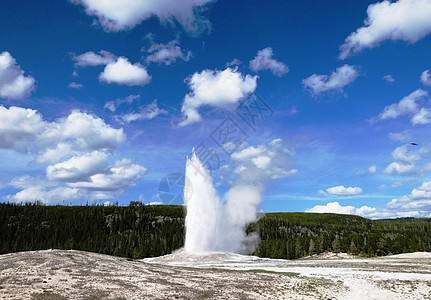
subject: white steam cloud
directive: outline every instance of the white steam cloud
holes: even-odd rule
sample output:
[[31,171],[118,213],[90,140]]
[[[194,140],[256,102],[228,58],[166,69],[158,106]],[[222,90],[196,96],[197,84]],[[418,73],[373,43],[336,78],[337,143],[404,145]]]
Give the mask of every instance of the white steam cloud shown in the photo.
[[185,197],[185,203],[187,208],[186,223],[185,251],[194,253],[199,252],[222,252],[249,253],[255,250],[250,248],[258,238],[257,234],[246,235],[245,231],[245,227],[249,224],[257,220],[257,211],[261,201],[261,189],[252,185],[242,184],[232,187],[224,196],[223,201],[220,200],[213,185],[213,181],[209,171],[199,159],[194,152],[192,158],[187,160],[186,165],[186,177],[187,179],[184,192],[186,196],[192,190],[191,195]]

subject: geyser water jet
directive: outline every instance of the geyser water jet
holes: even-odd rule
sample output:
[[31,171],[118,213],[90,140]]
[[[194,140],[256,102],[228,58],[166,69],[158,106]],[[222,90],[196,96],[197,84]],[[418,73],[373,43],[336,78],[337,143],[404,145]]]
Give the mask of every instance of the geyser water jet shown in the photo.
[[250,249],[250,245],[255,245],[254,241],[258,238],[257,234],[245,235],[245,226],[257,220],[257,211],[261,201],[261,189],[255,186],[247,184],[237,184],[227,191],[222,202],[217,195],[210,172],[200,160],[197,155],[193,152],[191,159],[187,158],[186,167],[186,181],[184,191],[185,195],[193,188],[192,194],[185,198],[185,203],[187,210],[185,222],[186,232],[184,250],[188,252],[222,252],[251,253],[254,249]]

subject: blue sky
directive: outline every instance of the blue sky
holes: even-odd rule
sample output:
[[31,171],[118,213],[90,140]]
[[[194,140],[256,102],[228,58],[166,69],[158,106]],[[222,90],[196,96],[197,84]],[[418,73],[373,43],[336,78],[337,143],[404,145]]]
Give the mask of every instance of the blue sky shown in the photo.
[[[185,158],[195,147],[210,165],[218,191],[222,195],[233,183],[245,178],[265,187],[261,209],[266,212],[281,211],[340,212],[374,218],[397,217],[431,217],[431,101],[431,0],[367,1],[285,1],[145,0],[107,1],[75,0],[66,1],[4,0],[0,4],[0,197],[3,202],[41,201],[51,204],[72,204],[141,201],[148,203],[180,204],[179,198],[159,197],[160,182],[170,173],[184,173]],[[265,109],[251,127],[239,114],[256,104]],[[234,139],[221,141],[219,134],[223,128],[237,129]],[[180,189],[172,186],[173,196]]]

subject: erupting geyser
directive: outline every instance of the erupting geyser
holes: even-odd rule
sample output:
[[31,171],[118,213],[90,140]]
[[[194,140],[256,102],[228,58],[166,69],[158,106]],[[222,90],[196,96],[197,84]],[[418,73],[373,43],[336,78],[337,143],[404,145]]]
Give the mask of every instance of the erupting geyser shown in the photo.
[[209,171],[199,159],[194,152],[191,159],[187,158],[186,167],[186,179],[184,194],[186,195],[193,189],[191,195],[185,197],[185,204],[187,209],[187,213],[185,221],[186,231],[184,250],[188,252],[228,252],[243,253],[252,252],[258,238],[257,234],[246,235],[245,231],[245,227],[256,220],[257,216],[257,210],[261,202],[261,189],[255,186],[240,183],[231,188],[224,196],[223,201],[220,200],[213,185],[213,180]]

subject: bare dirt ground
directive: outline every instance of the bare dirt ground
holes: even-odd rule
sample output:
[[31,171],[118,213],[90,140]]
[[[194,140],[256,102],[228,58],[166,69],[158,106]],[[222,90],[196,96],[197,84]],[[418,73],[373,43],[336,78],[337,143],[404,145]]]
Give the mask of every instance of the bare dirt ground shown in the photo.
[[182,252],[158,258],[141,260],[132,260],[81,251],[47,250],[0,255],[0,299],[392,299],[431,299],[431,253],[415,253],[368,259],[354,257],[344,254],[325,254],[295,261],[262,259],[255,257],[230,254],[210,254],[192,255]]

